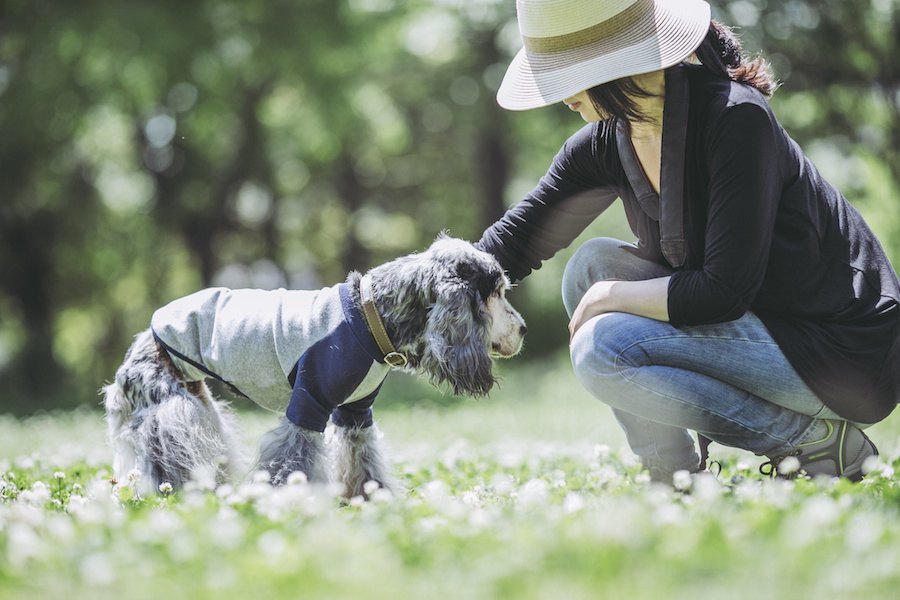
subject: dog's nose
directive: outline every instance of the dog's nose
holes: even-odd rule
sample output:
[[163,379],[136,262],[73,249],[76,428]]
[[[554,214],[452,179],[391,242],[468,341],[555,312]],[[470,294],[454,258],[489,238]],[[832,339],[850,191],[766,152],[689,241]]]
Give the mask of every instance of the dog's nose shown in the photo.
[[521,324],[523,325],[520,325],[519,332],[521,336],[524,336],[527,332],[527,327],[525,324]]

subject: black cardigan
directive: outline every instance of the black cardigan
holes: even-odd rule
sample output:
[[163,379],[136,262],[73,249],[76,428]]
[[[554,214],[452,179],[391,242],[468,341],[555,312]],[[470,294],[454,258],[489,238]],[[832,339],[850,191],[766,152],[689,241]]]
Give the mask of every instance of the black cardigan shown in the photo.
[[[642,256],[669,266],[660,245],[660,214],[679,200],[673,186],[683,192],[684,263],[675,266],[668,290],[669,321],[676,326],[714,323],[737,319],[750,309],[759,316],[798,373],[823,402],[847,420],[869,423],[883,419],[897,405],[900,374],[900,284],[880,244],[856,210],[820,174],[776,120],[766,100],[756,89],[711,75],[704,67],[682,65],[690,95],[683,107],[673,107],[668,86],[665,102],[660,201],[643,177],[629,179],[625,168],[634,157],[619,157],[617,125],[609,120],[587,125],[566,141],[547,173],[529,195],[486,230],[478,246],[495,255],[514,280],[523,278],[575,238],[617,198],[621,198]],[[674,123],[681,123],[681,138],[670,133]]]

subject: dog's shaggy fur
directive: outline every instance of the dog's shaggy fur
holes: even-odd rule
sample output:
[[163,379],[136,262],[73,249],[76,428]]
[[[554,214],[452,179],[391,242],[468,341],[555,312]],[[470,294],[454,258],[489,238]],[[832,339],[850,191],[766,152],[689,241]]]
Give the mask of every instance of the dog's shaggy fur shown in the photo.
[[[409,359],[405,369],[423,374],[437,385],[448,384],[456,394],[485,395],[494,384],[491,356],[512,356],[519,351],[526,326],[519,315],[503,297],[510,283],[494,258],[463,241],[442,236],[426,251],[397,259],[371,270],[376,305],[395,348]],[[132,469],[139,470],[144,493],[167,481],[176,488],[202,473],[220,483],[234,478],[241,470],[233,419],[225,403],[213,397],[204,381],[187,380],[149,330],[140,333],[116,374],[115,382],[104,388],[109,440],[115,453],[114,474],[122,481]],[[292,472],[303,472],[310,482],[338,481],[346,497],[367,496],[373,482],[389,491],[396,488],[375,427],[335,427],[328,445],[322,433],[302,428],[284,417],[275,428],[263,436],[256,468],[268,471],[274,484],[284,484]],[[359,308],[359,273],[351,273],[348,279],[352,302]]]

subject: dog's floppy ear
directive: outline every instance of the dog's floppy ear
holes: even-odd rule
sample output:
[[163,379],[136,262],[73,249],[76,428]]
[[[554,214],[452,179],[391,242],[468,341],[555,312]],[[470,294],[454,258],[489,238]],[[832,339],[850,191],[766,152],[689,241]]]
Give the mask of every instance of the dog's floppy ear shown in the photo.
[[453,387],[454,393],[477,396],[486,395],[495,382],[492,370],[492,362],[488,352],[490,341],[490,316],[480,309],[484,301],[473,283],[478,277],[471,277],[478,270],[477,266],[463,262],[458,264],[457,273],[439,279],[435,284],[435,302],[430,311],[425,331],[425,347],[419,366],[437,383],[447,382]]
[[476,264],[464,261],[457,266],[457,273],[460,279],[469,284],[477,293],[482,303],[486,303],[488,299],[497,289],[503,272],[499,269],[485,269]]

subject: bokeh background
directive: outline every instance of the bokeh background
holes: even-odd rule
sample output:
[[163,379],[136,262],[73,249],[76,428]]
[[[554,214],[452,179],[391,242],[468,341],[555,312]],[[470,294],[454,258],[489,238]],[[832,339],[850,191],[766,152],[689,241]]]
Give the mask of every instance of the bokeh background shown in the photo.
[[[133,334],[145,327],[154,308],[174,298],[208,285],[321,287],[404,253],[423,249],[441,229],[471,240],[536,183],[562,143],[582,122],[562,105],[525,113],[504,112],[493,99],[506,65],[519,46],[514,0],[118,0],[0,0],[0,412],[18,414],[98,402],[97,389],[111,378]],[[771,101],[783,124],[873,226],[897,266],[900,255],[900,5],[896,0],[713,0],[713,17],[737,27],[748,52],[764,51],[783,85]],[[565,252],[510,294],[530,324],[526,352],[507,367],[508,375],[564,354],[568,334],[558,292]],[[617,206],[585,233],[631,237]]]

